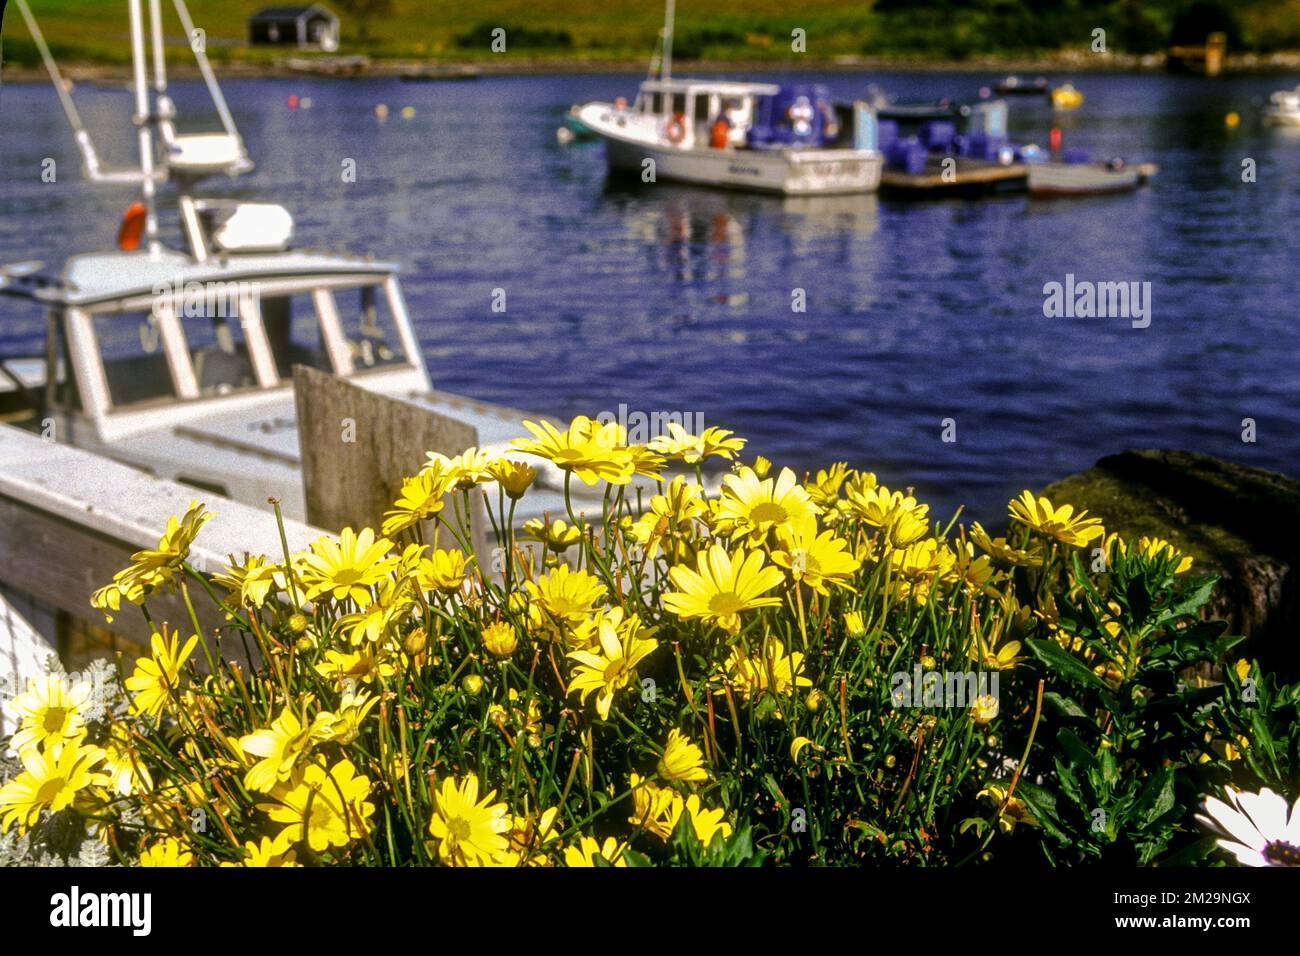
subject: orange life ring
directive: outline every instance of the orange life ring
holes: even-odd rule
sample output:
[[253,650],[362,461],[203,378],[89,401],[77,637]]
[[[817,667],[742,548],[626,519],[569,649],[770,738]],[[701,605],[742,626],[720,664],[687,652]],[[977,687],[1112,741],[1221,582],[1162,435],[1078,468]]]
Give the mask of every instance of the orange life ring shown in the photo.
[[135,251],[139,249],[146,224],[147,210],[144,204],[140,202],[134,202],[126,210],[119,231],[117,242],[120,249],[124,251]]
[[684,121],[684,115],[680,113],[676,113],[669,121],[665,131],[665,136],[670,143],[677,144],[681,143],[685,139],[686,133],[686,129]]

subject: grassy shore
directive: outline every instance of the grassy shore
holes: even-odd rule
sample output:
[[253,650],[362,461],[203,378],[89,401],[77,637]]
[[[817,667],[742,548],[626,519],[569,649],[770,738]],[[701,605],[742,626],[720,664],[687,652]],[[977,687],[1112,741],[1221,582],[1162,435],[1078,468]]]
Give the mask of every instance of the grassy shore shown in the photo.
[[[784,0],[723,0],[707,4],[679,2],[674,48],[678,59],[734,68],[750,65],[789,68],[842,65],[977,66],[981,64],[1059,66],[1072,71],[1157,66],[1171,28],[1173,4],[1076,3],[1036,11],[1018,3],[972,4],[956,13],[935,0],[907,4],[885,1],[847,4],[840,0],[805,0],[794,9]],[[363,0],[329,4],[342,16],[342,55],[364,54],[378,63],[427,62],[468,63],[490,71],[643,68],[654,47],[662,16],[661,4],[629,0],[476,0],[471,4],[432,5],[426,0],[391,0],[386,11],[363,18],[348,9],[369,5]],[[65,64],[114,65],[129,60],[128,27],[123,0],[35,0],[35,12],[56,56]],[[1295,68],[1300,56],[1277,51],[1300,48],[1300,10],[1289,4],[1245,2],[1237,4],[1236,51],[1248,54],[1231,61],[1237,68]],[[220,63],[253,71],[268,70],[293,50],[246,45],[247,19],[265,0],[190,0],[194,20],[206,31],[209,56]],[[5,65],[21,69],[38,66],[35,47],[12,4],[4,23]],[[1092,30],[1107,30],[1108,56],[1091,52]],[[507,50],[494,54],[490,45],[493,28],[506,29]],[[165,2],[168,38],[183,43],[179,25]],[[793,30],[805,31],[806,50],[794,53],[791,40]]]

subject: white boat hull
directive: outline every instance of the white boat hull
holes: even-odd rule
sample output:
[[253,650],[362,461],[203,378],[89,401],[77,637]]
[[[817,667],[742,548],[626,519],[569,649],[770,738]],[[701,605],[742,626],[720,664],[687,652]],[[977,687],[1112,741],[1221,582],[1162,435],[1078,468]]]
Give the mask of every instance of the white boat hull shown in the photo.
[[884,158],[877,150],[776,148],[768,150],[699,148],[688,144],[674,145],[652,141],[639,130],[620,128],[612,119],[609,109],[593,109],[591,104],[581,110],[578,118],[604,142],[609,169],[645,177],[652,167],[655,181],[668,180],[708,186],[789,195],[822,195],[868,193],[879,187]]
[[1266,108],[1263,115],[1264,125],[1275,126],[1285,126],[1300,127],[1300,110],[1274,109]]
[[1078,195],[1129,191],[1138,187],[1144,180],[1143,171],[1136,165],[1113,169],[1103,164],[1091,163],[1074,164],[1054,162],[1029,165],[1028,170],[1028,187],[1031,194],[1048,195]]

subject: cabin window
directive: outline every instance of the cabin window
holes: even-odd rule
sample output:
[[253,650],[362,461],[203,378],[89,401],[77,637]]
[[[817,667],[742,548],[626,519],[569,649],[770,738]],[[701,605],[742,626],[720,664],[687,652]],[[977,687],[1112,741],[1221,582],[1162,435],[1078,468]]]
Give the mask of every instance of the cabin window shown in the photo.
[[320,323],[310,294],[262,297],[260,306],[263,324],[279,376],[283,379],[292,377],[292,366],[298,364],[325,371],[332,370]]
[[710,109],[710,100],[711,98],[709,94],[699,94],[695,96],[694,115],[694,121],[697,123],[706,123],[713,119]]
[[354,370],[360,372],[368,369],[406,363],[406,358],[384,287],[377,285],[369,285],[357,288],[339,290],[334,293],[335,302],[341,328],[351,356]]
[[687,99],[685,93],[676,93],[672,95],[672,112],[674,115],[679,114],[685,115]]
[[224,395],[233,391],[257,387],[257,381],[238,313],[238,301],[233,297],[228,300],[224,298],[214,298],[209,301],[178,303],[178,316],[190,354],[197,384],[202,396]]
[[112,404],[116,406],[128,405],[154,399],[174,397],[176,393],[157,318],[149,312],[100,313],[94,316],[94,329]]

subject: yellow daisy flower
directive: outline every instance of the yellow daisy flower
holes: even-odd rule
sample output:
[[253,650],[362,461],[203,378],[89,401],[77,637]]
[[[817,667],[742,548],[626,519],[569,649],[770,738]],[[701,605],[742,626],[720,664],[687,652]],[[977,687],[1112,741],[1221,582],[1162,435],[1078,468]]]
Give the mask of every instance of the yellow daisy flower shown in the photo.
[[548,631],[556,628],[571,629],[579,625],[591,612],[596,602],[606,594],[606,586],[595,576],[584,570],[573,571],[566,565],[562,564],[546,575],[542,575],[537,582],[526,581],[524,587],[530,599],[528,609],[530,623],[541,630]]
[[311,725],[299,720],[298,716],[286,704],[279,717],[268,727],[239,738],[239,745],[245,753],[262,758],[246,772],[243,783],[250,790],[269,792],[278,782],[290,779],[297,762],[309,753],[313,742]]
[[819,534],[816,518],[809,516],[798,521],[779,527],[776,534],[781,549],[773,551],[771,556],[774,563],[788,570],[795,582],[807,584],[812,590],[824,595],[829,594],[830,585],[853,590],[849,581],[862,564],[847,549],[847,543],[832,531],[825,531]]
[[642,626],[637,615],[629,615],[618,625],[609,616],[601,620],[598,631],[598,647],[594,650],[584,649],[570,652],[567,656],[578,663],[565,694],[579,693],[583,704],[593,692],[599,691],[596,703],[597,711],[602,719],[608,719],[615,692],[624,687],[634,678],[636,665],[657,648],[658,642]]
[[506,659],[512,656],[518,645],[517,633],[514,627],[506,622],[495,622],[484,627],[482,631],[482,638],[484,647],[492,656],[502,659]]
[[561,431],[549,422],[537,423],[525,420],[522,425],[534,435],[533,439],[517,438],[512,443],[519,451],[549,460],[562,469],[574,474],[588,486],[602,479],[612,484],[626,484],[631,480],[635,468],[632,456],[626,446],[624,430],[614,421],[603,425],[584,416],[577,416],[565,431]]
[[302,574],[308,589],[308,600],[327,595],[339,602],[350,599],[362,606],[369,605],[371,596],[368,589],[386,577],[395,566],[398,558],[389,556],[394,543],[384,537],[376,539],[373,530],[365,528],[358,535],[350,527],[343,530],[338,540],[325,536],[312,543],[311,552],[305,559]]
[[720,834],[724,841],[730,837],[733,831],[732,825],[724,820],[725,811],[721,809],[708,810],[702,807],[698,794],[691,794],[686,798],[685,807],[693,829],[701,844],[707,848],[711,843],[715,835]]
[[607,837],[603,843],[598,843],[596,839],[583,835],[577,846],[566,847],[564,851],[564,864],[569,867],[597,867],[597,856],[610,866],[619,867],[627,867],[627,862],[622,856],[624,848],[615,837]]
[[467,490],[485,482],[494,480],[491,470],[493,460],[491,456],[475,447],[470,447],[460,454],[451,458],[436,452],[426,452],[428,463],[425,468],[443,476],[450,487],[456,490]]
[[1086,517],[1087,511],[1082,511],[1075,515],[1073,506],[1068,504],[1056,507],[1045,497],[1035,497],[1030,491],[1024,490],[1019,499],[1013,499],[1009,504],[1009,516],[1014,520],[1026,525],[1039,534],[1056,539],[1064,544],[1081,547],[1105,533],[1100,519]]
[[[812,681],[803,675],[803,654],[795,651],[786,656],[784,643],[776,638],[769,638],[765,641],[762,654],[757,657],[749,657],[740,646],[733,647],[720,675],[721,679],[730,681],[742,697],[751,698],[769,690],[781,695],[788,695],[799,687],[812,687]],[[714,693],[724,693],[721,688]]]
[[502,458],[494,461],[489,467],[490,475],[501,487],[510,499],[519,500],[536,479],[538,474],[535,468],[525,463]]
[[739,546],[731,556],[721,544],[715,544],[697,557],[697,569],[693,570],[683,565],[673,566],[668,573],[677,591],[666,593],[662,600],[665,608],[683,619],[699,619],[716,624],[729,633],[739,632],[741,613],[753,609],[780,605],[780,599],[772,596],[763,597],[764,593],[783,583],[784,576],[779,568],[765,565],[761,551],[746,552]]
[[430,821],[429,830],[436,842],[439,858],[450,865],[469,866],[489,865],[508,851],[510,842],[505,834],[512,829],[506,803],[491,803],[497,792],[491,790],[481,801],[478,796],[479,784],[476,775],[471,773],[459,785],[451,778],[446,778],[435,792],[435,812]]
[[165,837],[141,851],[139,858],[139,866],[149,868],[168,868],[193,867],[195,863],[193,854],[183,843],[172,837]]
[[274,840],[268,837],[262,837],[260,842],[248,841],[244,844],[244,858],[238,862],[224,862],[219,865],[226,868],[235,867],[258,868],[283,867],[302,867],[296,860],[296,852],[287,848],[289,843],[279,838]]
[[199,639],[197,635],[191,636],[183,646],[178,647],[180,637],[175,633],[169,633],[165,624],[162,633],[154,632],[151,637],[151,656],[137,659],[133,673],[124,681],[126,689],[132,693],[131,709],[133,713],[157,717],[181,685],[180,670],[192,653]]
[[395,535],[433,517],[442,511],[449,486],[449,477],[436,468],[427,467],[414,476],[403,478],[401,490],[393,508],[385,513],[381,529],[383,535]]
[[657,771],[663,779],[684,782],[698,782],[706,780],[708,775],[703,765],[703,754],[699,747],[692,743],[689,738],[675,728],[670,731],[663,755],[658,762]]
[[300,781],[277,784],[269,794],[277,803],[257,804],[258,808],[267,812],[272,821],[286,825],[277,838],[290,844],[305,840],[314,852],[321,853],[332,847],[345,847],[370,833],[375,805],[367,800],[371,791],[369,778],[356,774],[354,765],[345,757],[327,771],[322,765],[314,763],[306,766]]
[[471,562],[459,549],[439,549],[433,551],[427,558],[423,558],[417,563],[414,574],[421,590],[451,593],[459,590],[463,585]]
[[777,478],[760,479],[752,468],[742,467],[738,474],[725,475],[716,515],[720,521],[734,523],[735,533],[748,535],[755,542],[761,541],[774,527],[820,514],[821,510],[811,499],[799,482],[794,472],[788,468],[782,469]]
[[69,687],[61,675],[48,674],[38,678],[27,678],[26,690],[11,701],[8,708],[19,722],[18,730],[10,740],[10,748],[19,754],[29,747],[40,745],[56,754],[65,744],[78,743],[86,734],[85,722],[80,710],[90,698],[92,689],[89,682],[81,681]]
[[16,823],[21,834],[37,823],[43,810],[57,812],[69,806],[79,792],[90,786],[100,786],[107,782],[104,776],[96,772],[96,766],[103,760],[104,752],[98,747],[73,744],[63,747],[57,754],[34,747],[28,747],[18,755],[25,770],[0,788],[0,833],[6,832]]
[[634,809],[633,814],[627,821],[648,833],[666,841],[670,837],[684,809],[684,802],[680,794],[669,788],[662,788],[632,772],[630,779]]

